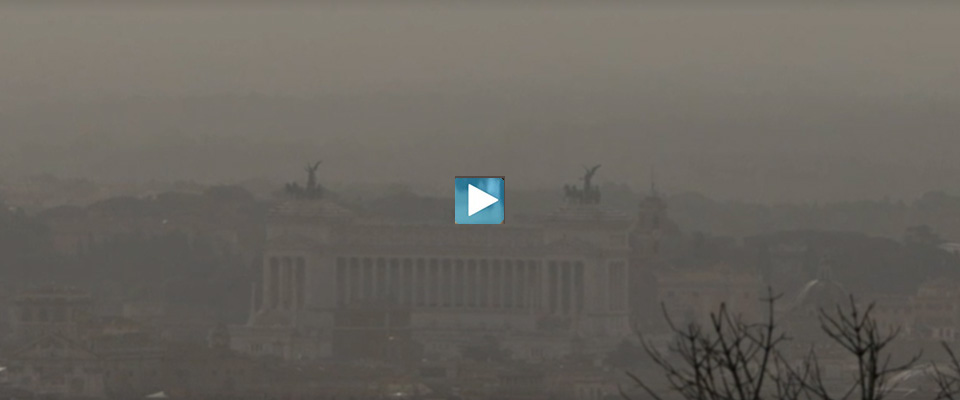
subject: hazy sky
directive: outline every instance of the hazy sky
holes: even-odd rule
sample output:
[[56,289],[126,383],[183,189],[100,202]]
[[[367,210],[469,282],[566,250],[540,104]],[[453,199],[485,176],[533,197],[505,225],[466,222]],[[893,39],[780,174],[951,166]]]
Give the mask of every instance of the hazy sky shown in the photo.
[[[300,158],[314,153],[328,161],[322,176],[331,181],[403,182],[445,189],[454,174],[504,174],[520,185],[551,185],[574,179],[583,163],[603,162],[602,178],[643,186],[653,163],[666,186],[720,196],[762,200],[911,197],[930,189],[960,190],[960,50],[960,6],[935,5],[893,6],[703,6],[442,5],[406,3],[391,6],[253,7],[3,7],[0,11],[0,91],[0,176],[46,172],[118,179],[140,178],[226,180],[300,172]],[[219,143],[210,157],[224,157],[233,167],[205,164],[202,150],[183,163],[169,160],[171,153],[150,161],[151,146],[200,136]],[[76,148],[78,137],[92,149]],[[218,145],[236,139],[235,149]],[[256,160],[236,166],[245,156]]]

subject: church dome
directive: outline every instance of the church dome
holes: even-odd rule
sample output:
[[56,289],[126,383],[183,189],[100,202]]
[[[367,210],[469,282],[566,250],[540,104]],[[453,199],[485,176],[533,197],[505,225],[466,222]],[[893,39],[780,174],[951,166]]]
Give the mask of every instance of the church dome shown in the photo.
[[937,382],[937,375],[942,374],[951,379],[957,379],[957,372],[953,370],[948,363],[931,362],[916,365],[899,373],[894,375],[883,385],[882,389],[886,397],[893,398],[916,398],[929,396],[934,399],[939,391],[939,386]]
[[811,308],[816,310],[827,307],[832,308],[839,304],[845,304],[848,300],[848,293],[839,283],[829,279],[818,278],[810,281],[800,290],[795,299],[794,304],[796,308]]
[[804,309],[813,312],[818,312],[823,308],[833,308],[839,305],[846,305],[849,300],[849,295],[845,288],[838,282],[833,279],[833,270],[832,265],[825,256],[820,262],[817,278],[810,281],[803,286],[795,298],[794,304],[794,308],[799,309]]

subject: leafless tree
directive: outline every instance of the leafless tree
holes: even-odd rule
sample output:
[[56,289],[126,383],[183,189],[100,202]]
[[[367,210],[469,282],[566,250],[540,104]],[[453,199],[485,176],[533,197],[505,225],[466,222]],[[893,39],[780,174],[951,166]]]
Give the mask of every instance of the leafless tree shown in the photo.
[[[774,307],[777,298],[770,293],[765,300],[767,307],[766,321],[758,323],[751,323],[744,320],[741,315],[732,313],[725,304],[721,304],[717,312],[710,314],[710,323],[705,327],[692,323],[685,326],[676,325],[665,310],[664,314],[674,337],[666,352],[657,349],[655,345],[641,335],[641,341],[647,354],[663,372],[672,390],[689,400],[760,400],[772,391],[785,393],[794,392],[793,381],[771,379],[770,371],[777,368],[774,364],[778,363],[777,348],[787,337],[777,330]],[[627,373],[643,391],[656,400],[662,400],[662,396],[638,375]]]
[[[778,298],[768,289],[766,318],[762,323],[749,323],[730,311],[725,304],[721,304],[717,312],[711,314],[708,327],[692,324],[680,328],[664,313],[674,339],[664,352],[640,334],[645,351],[659,369],[664,373],[670,391],[686,400],[759,400],[769,398],[781,400],[849,400],[858,396],[862,400],[883,400],[891,388],[888,384],[891,377],[914,366],[921,355],[919,353],[900,363],[893,362],[889,346],[899,336],[899,329],[882,332],[872,315],[874,304],[862,307],[850,296],[849,308],[838,306],[833,310],[820,309],[819,322],[829,341],[852,356],[857,368],[849,387],[834,393],[826,384],[820,360],[813,348],[803,357],[792,357],[782,353],[780,346],[790,339],[777,327],[774,305]],[[655,400],[663,400],[666,393],[659,393],[637,374],[627,373],[642,391]],[[955,389],[948,393],[960,392],[960,377],[948,382],[944,373],[943,384]],[[954,356],[954,369],[960,374],[960,365]],[[936,400],[954,400],[952,396]]]
[[949,359],[947,366],[943,367],[933,364],[934,373],[933,378],[938,388],[938,392],[935,400],[957,400],[960,396],[960,362],[951,347],[946,343],[941,343]]
[[922,356],[919,352],[905,361],[895,363],[889,347],[900,334],[900,327],[895,327],[885,331],[880,328],[871,314],[876,306],[872,303],[863,308],[857,304],[853,296],[849,296],[849,309],[844,309],[840,304],[831,312],[821,308],[819,317],[822,328],[828,337],[856,359],[857,371],[854,381],[849,390],[841,397],[830,396],[818,376],[812,387],[818,399],[825,400],[847,399],[853,393],[858,393],[861,400],[882,400],[892,388],[888,385],[890,377],[913,367]]

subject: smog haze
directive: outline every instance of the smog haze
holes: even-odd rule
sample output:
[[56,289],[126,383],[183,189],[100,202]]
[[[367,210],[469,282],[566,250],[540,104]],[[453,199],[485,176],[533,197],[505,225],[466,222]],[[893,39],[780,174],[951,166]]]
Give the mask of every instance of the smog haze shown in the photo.
[[489,174],[508,176],[518,187],[555,188],[583,164],[604,162],[604,181],[643,187],[654,165],[666,190],[694,190],[719,198],[759,201],[826,201],[889,197],[910,199],[934,188],[956,193],[960,142],[960,53],[954,48],[960,33],[960,6],[942,4],[754,5],[571,5],[404,2],[400,4],[249,6],[120,6],[4,7],[0,17],[0,166],[6,179],[41,174],[112,181],[189,180],[212,183],[264,178],[283,182],[299,172],[304,159],[324,158],[323,179],[328,182],[402,183],[428,191],[445,192],[452,175]]

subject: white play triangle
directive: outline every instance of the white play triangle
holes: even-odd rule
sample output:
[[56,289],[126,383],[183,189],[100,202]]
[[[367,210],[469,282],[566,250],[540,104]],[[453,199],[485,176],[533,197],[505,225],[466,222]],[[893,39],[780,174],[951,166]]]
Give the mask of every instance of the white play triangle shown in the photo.
[[468,184],[468,217],[473,215],[482,210],[499,201],[499,199],[480,189],[472,185]]

